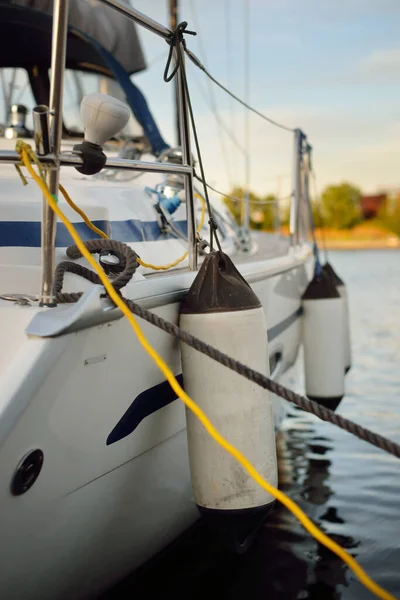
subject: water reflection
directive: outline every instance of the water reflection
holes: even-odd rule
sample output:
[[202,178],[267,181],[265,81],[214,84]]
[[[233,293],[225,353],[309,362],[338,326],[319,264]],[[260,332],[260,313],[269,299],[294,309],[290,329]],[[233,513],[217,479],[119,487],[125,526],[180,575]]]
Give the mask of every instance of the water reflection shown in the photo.
[[[298,468],[301,464],[300,472],[293,474],[298,486],[297,492],[299,499],[303,500],[302,507],[305,511],[322,530],[338,543],[347,549],[355,548],[357,544],[352,538],[335,531],[335,524],[342,529],[346,521],[339,513],[339,509],[333,505],[334,491],[330,484],[330,469],[332,462],[329,457],[334,448],[333,440],[326,436],[317,435],[315,428],[309,426],[308,416],[297,416],[294,412],[292,426],[286,433],[287,439],[287,453],[284,460]],[[310,538],[307,545],[311,548],[308,552],[309,561],[307,576],[298,592],[297,598],[337,600],[343,597],[340,586],[347,585],[347,566],[322,545]],[[293,496],[293,485],[288,485],[287,491]],[[302,553],[305,550],[303,542]]]
[[[293,407],[278,438],[280,487],[331,537],[351,553],[374,579],[393,593],[400,596],[400,578],[398,572],[400,561],[399,531],[400,463],[391,457]],[[122,599],[135,597],[187,599],[214,598],[234,600],[371,600],[372,594],[363,588],[343,562],[309,536],[295,518],[278,504],[248,553],[240,557],[228,557],[221,552],[203,523],[165,557],[140,572],[102,599]],[[400,442],[400,407],[399,400],[400,378],[400,312],[400,251],[337,253],[331,261],[349,286],[353,341],[353,367],[346,379],[346,395],[338,410],[343,415]],[[298,365],[285,377],[284,384],[301,393],[304,389],[300,354]]]
[[[342,597],[341,587],[347,585],[347,568],[340,560],[309,536],[295,518],[282,505],[276,504],[272,517],[264,526],[248,553],[240,557],[231,557],[224,555],[206,525],[202,524],[163,557],[137,573],[127,582],[102,599],[122,599],[142,594],[149,598],[166,597],[198,599],[207,596],[234,599],[244,598],[278,600],[322,599],[329,600],[338,600]],[[332,439],[317,434],[315,428],[306,415],[294,408],[289,417],[290,426],[278,436],[279,467],[280,487],[297,501],[309,516],[325,531],[345,548],[351,550],[357,547],[357,542],[342,532],[346,521],[334,504],[335,493],[330,485],[330,455],[333,451]]]

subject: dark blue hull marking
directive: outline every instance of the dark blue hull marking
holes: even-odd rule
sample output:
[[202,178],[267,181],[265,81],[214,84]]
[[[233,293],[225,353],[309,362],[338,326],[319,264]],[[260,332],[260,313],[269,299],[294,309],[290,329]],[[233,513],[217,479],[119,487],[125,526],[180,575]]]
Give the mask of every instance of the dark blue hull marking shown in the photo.
[[270,342],[280,335],[284,331],[290,327],[303,313],[303,308],[301,305],[295,312],[290,315],[285,319],[273,327],[268,330],[268,341]]
[[[145,391],[138,395],[121,419],[110,433],[107,439],[107,445],[111,445],[129,435],[139,426],[143,419],[176,400],[177,397],[167,380]],[[268,340],[271,341],[292,325],[303,313],[302,307],[300,307],[294,313],[275,326],[268,330]],[[183,380],[181,375],[177,375],[177,379],[181,385]]]
[[[41,247],[41,222],[9,221],[0,221],[0,247]],[[65,227],[62,223],[57,223],[56,236],[56,247],[67,247],[73,243],[71,237]],[[83,240],[93,239],[97,235],[83,222],[74,223],[75,227]],[[110,232],[109,223],[104,220],[93,221],[95,226],[109,234]]]
[[[110,445],[118,441],[131,434],[145,418],[176,400],[177,396],[171,387],[168,380],[150,388],[139,394],[109,435],[105,444]],[[175,377],[181,386],[183,384],[183,378],[181,374]]]
[[[127,243],[136,242],[175,239],[174,235],[162,233],[157,221],[142,221],[135,219],[121,221],[94,220],[93,224],[113,238]],[[0,247],[41,247],[41,223],[25,221],[0,221]],[[63,223],[57,223],[56,238],[56,247],[66,247],[72,244],[73,242]],[[76,222],[74,225],[83,241],[99,237],[83,222]],[[187,235],[187,221],[175,221],[174,226],[181,231],[183,235]]]

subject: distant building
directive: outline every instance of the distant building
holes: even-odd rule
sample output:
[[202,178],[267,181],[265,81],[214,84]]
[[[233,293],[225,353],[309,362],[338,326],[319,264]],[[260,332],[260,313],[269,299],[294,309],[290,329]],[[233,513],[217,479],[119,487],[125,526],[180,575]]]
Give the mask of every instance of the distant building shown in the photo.
[[375,195],[361,196],[360,201],[360,206],[362,214],[365,219],[370,219],[376,217],[378,212],[380,208],[384,206],[385,201],[387,197],[386,194],[377,194]]

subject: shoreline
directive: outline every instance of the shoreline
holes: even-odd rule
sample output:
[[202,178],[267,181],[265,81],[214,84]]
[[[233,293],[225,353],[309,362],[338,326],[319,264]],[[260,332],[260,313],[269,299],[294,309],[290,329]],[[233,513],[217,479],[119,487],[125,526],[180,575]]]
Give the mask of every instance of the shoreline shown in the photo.
[[[329,250],[357,250],[400,249],[400,236],[378,227],[373,227],[359,226],[351,230],[341,230],[329,228],[322,230],[319,227],[315,229],[316,240],[320,248],[326,247]],[[281,235],[289,235],[289,231],[287,225],[280,228]]]
[[385,239],[367,240],[354,239],[342,240],[325,240],[324,244],[320,238],[318,241],[320,246],[325,247],[329,250],[360,250],[383,249],[394,249],[392,250],[400,249],[400,238],[394,238],[390,237]]

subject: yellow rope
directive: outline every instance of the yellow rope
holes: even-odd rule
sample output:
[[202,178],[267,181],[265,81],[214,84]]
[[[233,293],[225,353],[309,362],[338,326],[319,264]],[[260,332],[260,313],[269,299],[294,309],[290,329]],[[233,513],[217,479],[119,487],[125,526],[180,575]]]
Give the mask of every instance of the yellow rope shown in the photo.
[[90,220],[84,212],[74,203],[64,187],[59,183],[59,188],[63,195],[66,201],[75,212],[80,215],[83,220],[89,228],[97,234],[104,239],[108,239],[108,235],[100,229],[95,226]]
[[[154,270],[167,270],[177,265],[184,260],[185,260],[188,255],[188,252],[185,252],[182,256],[173,262],[162,266],[158,266],[142,261],[142,259],[138,259],[139,264],[144,267],[153,269]],[[204,222],[206,209],[206,205],[204,200],[199,194],[195,193],[194,196],[200,200],[202,205],[202,212],[199,225],[198,225],[197,230],[198,234],[200,232],[203,226]]]
[[98,275],[109,296],[128,320],[140,343],[164,375],[177,395],[191,411],[195,414],[211,437],[232,456],[236,459],[253,479],[266,491],[282,503],[301,523],[306,530],[319,542],[343,560],[360,580],[366,588],[383,600],[396,600],[395,596],[391,594],[372,580],[352,556],[317,527],[296,503],[262,477],[244,455],[221,435],[216,429],[203,411],[185,392],[176,379],[173,373],[144,336],[135,318],[123,300],[116,291],[104,271],[87,249],[73,225],[63,213],[50,192],[44,179],[40,178],[34,170],[30,162],[30,155],[22,145],[20,150],[23,163],[43,193],[51,208],[64,224],[76,245]]
[[177,266],[180,263],[187,258],[188,254],[187,250],[183,255],[174,261],[165,265],[152,265],[154,264],[144,262],[142,259],[138,258],[137,260],[140,265],[146,268],[149,268],[158,271],[168,270],[173,267]]
[[[45,172],[43,166],[40,162],[36,154],[31,147],[31,146],[22,140],[17,140],[16,145],[16,150],[18,154],[22,157],[22,149],[26,152],[29,157],[31,161],[35,163],[38,169],[41,179],[45,182]],[[23,185],[27,185],[28,183],[21,170],[20,167],[24,165],[22,159],[21,162],[17,165],[15,167],[22,181]]]
[[[108,239],[107,234],[95,226],[81,209],[74,203],[64,187],[60,183],[59,187],[66,201],[71,207],[76,212],[80,215],[89,228],[104,239]],[[143,261],[142,259],[138,258],[138,262],[141,266],[155,270],[167,270],[177,265],[187,258],[188,252],[185,252],[180,258],[166,265],[155,265]],[[196,231],[200,232],[204,224],[206,208],[205,201],[197,192],[194,196],[200,200],[202,205],[202,212],[199,225]]]

